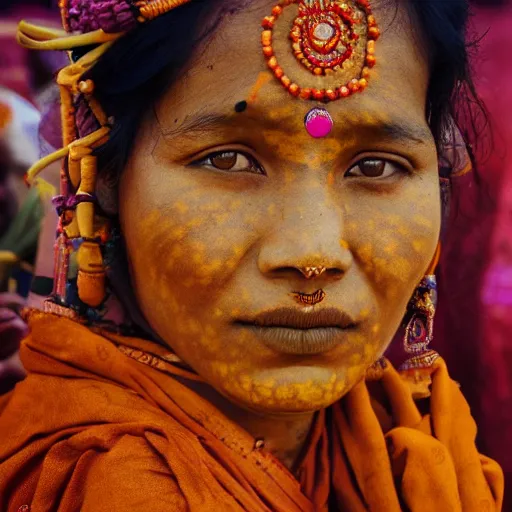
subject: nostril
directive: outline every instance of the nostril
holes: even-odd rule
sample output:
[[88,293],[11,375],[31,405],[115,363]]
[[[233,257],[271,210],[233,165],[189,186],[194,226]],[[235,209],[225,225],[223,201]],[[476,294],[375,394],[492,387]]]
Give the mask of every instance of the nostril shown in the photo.
[[346,272],[338,268],[328,268],[326,271],[326,277],[337,279],[342,278],[345,273]]

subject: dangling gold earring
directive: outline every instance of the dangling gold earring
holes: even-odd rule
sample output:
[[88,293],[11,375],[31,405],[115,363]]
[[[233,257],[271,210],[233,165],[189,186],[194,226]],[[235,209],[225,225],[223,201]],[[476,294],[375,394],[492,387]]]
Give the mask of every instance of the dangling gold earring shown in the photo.
[[413,373],[416,384],[423,380],[420,374],[420,370],[430,368],[440,355],[435,351],[428,348],[433,336],[433,329],[437,300],[437,288],[436,277],[434,273],[438,263],[441,249],[439,244],[431,264],[425,276],[418,286],[407,308],[406,319],[407,323],[403,343],[404,351],[412,356],[399,367],[400,371]]

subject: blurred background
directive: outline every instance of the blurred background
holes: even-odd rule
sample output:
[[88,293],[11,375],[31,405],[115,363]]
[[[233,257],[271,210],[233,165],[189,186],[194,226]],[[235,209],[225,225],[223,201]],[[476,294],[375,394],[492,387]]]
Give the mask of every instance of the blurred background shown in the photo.
[[[507,478],[507,489],[512,485],[512,162],[509,148],[512,141],[512,0],[482,0],[473,2],[471,39],[479,42],[474,48],[473,67],[477,89],[489,112],[490,126],[481,133],[480,140],[470,149],[476,162],[476,172],[454,179],[452,183],[450,217],[439,273],[440,296],[433,347],[446,359],[454,379],[460,383],[479,427],[478,449],[501,463]],[[35,160],[59,146],[59,116],[55,104],[57,96],[53,80],[56,71],[67,62],[64,54],[48,52],[30,52],[17,46],[15,38],[17,20],[24,19],[59,27],[60,21],[56,1],[0,0],[0,394],[8,391],[24,376],[17,354],[19,342],[26,333],[26,328],[19,315],[22,307],[51,292],[51,284],[42,279],[33,280],[34,267],[46,269],[43,275],[51,275],[56,216],[51,205],[52,190],[29,191],[23,184],[23,174]],[[58,165],[45,173],[45,178],[51,185],[58,186]],[[505,509],[512,511],[512,501],[507,490]]]

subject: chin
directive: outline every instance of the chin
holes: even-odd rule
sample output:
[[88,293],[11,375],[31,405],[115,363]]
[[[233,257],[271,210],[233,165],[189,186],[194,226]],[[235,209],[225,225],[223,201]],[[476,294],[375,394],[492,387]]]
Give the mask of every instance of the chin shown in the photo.
[[265,370],[254,374],[249,378],[241,378],[241,385],[235,386],[224,385],[221,391],[230,401],[245,409],[262,414],[301,414],[314,412],[328,407],[343,397],[364,374],[364,370],[356,368],[334,370],[326,368],[299,365],[281,369]]

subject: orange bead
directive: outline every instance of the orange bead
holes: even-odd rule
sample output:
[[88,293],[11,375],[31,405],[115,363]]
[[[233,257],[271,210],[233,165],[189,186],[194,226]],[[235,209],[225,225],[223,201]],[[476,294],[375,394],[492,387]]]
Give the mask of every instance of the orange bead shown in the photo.
[[348,85],[348,89],[352,92],[356,92],[359,91],[360,87],[359,84],[359,80],[355,79],[354,79],[350,81]]
[[375,27],[377,25],[375,17],[373,15],[369,15],[367,19],[368,25],[370,27]]
[[339,88],[339,93],[340,97],[346,97],[350,95],[350,91],[347,86],[343,86]]
[[300,92],[300,98],[305,99],[310,99],[311,95],[311,89],[309,88],[303,88]]
[[374,67],[376,63],[376,59],[374,55],[367,55],[366,58],[366,62],[367,64],[370,68]]
[[369,40],[367,44],[367,52],[370,54],[374,54],[375,52],[375,41],[373,40]]
[[79,82],[78,87],[79,91],[84,94],[92,94],[94,90],[94,83],[92,80],[88,79],[89,80],[81,81]]
[[268,61],[268,65],[270,69],[274,70],[278,65],[277,60],[275,56],[272,56]]
[[274,26],[275,21],[275,17],[273,16],[266,16],[263,21],[262,24],[263,27],[267,29],[272,29]]
[[278,66],[274,69],[274,73],[277,78],[280,79],[283,77],[284,73],[283,69],[279,66]]
[[290,78],[285,75],[281,77],[281,82],[285,88],[289,88],[291,84],[291,82]]
[[294,27],[291,31],[290,34],[290,38],[294,41],[296,42],[300,40],[301,35],[301,31],[298,27]]
[[323,75],[323,71],[322,68],[318,67],[316,67],[313,69],[313,73],[318,76]]
[[363,78],[369,78],[370,74],[370,70],[369,68],[365,66],[363,69],[361,74]]
[[261,38],[262,44],[265,46],[271,46],[272,38],[272,31],[268,30],[264,30],[262,33]]
[[336,100],[338,96],[336,92],[337,91],[335,91],[331,89],[327,89],[325,92],[325,97],[332,101]]
[[270,46],[264,46],[263,48],[263,52],[266,57],[270,57],[273,56],[273,48]]
[[370,27],[368,30],[368,35],[371,39],[376,40],[379,38],[380,34],[380,30],[376,27]]
[[359,86],[361,90],[364,90],[368,86],[368,82],[365,78],[361,78],[359,81]]
[[313,89],[312,91],[312,95],[315,100],[322,101],[325,97],[325,90]]
[[283,10],[281,6],[277,5],[272,10],[272,14],[277,17],[278,16],[283,12]]
[[288,91],[294,96],[299,96],[300,92],[301,92],[300,87],[295,83],[291,83],[288,89]]

